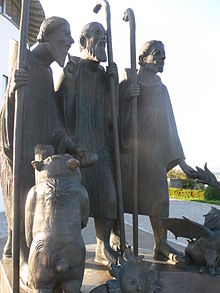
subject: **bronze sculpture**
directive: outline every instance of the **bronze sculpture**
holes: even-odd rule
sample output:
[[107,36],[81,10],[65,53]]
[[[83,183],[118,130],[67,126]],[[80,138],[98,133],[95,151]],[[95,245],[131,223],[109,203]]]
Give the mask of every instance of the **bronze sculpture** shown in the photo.
[[[112,231],[110,240],[111,246],[116,244],[117,245],[120,241],[120,250],[122,254],[125,250],[125,238],[124,217],[123,208],[122,185],[121,177],[120,154],[119,132],[118,121],[118,83],[115,83],[115,79],[114,75],[109,75],[110,92],[111,102],[112,122],[112,126],[113,146],[114,152],[115,174],[115,179],[117,195],[118,213],[118,220],[114,226]],[[114,63],[113,60],[112,36],[111,31],[111,15],[110,6],[107,0],[99,0],[93,10],[93,12],[98,13],[101,8],[105,9],[106,24],[107,46],[108,68],[110,69]],[[119,237],[119,233],[117,225],[119,226],[120,232],[120,239]]]
[[[21,247],[20,251],[21,269],[21,275],[25,280],[28,251],[26,246],[24,234],[24,208],[27,194],[29,190],[34,184],[34,173],[30,163],[34,157],[34,148],[36,144],[52,144],[55,148],[56,152],[67,152],[81,155],[66,131],[63,123],[58,114],[53,83],[52,72],[49,65],[56,60],[60,66],[63,66],[66,55],[73,42],[71,35],[69,23],[65,19],[57,17],[52,17],[47,19],[42,23],[38,37],[39,44],[31,51],[27,52],[27,71],[23,70],[17,71],[11,76],[1,111],[1,140],[0,151],[2,164],[1,165],[1,182],[6,210],[7,219],[10,230],[12,226],[12,177],[13,142],[14,95],[17,88],[24,87],[24,105],[22,121],[22,148],[20,156],[22,163],[20,169],[20,176],[19,180],[21,197],[21,201],[20,205],[21,209]],[[10,246],[10,231],[9,236],[9,240],[4,250],[5,255],[11,255]]]
[[109,75],[113,74],[115,78],[116,87],[118,78],[116,65],[114,63],[109,66],[107,74],[103,67],[99,64],[107,60],[105,49],[106,45],[106,33],[102,25],[96,22],[92,22],[83,27],[79,40],[80,44],[81,58],[72,56],[71,59],[64,69],[64,74],[59,83],[59,94],[63,104],[65,125],[69,130],[76,144],[81,148],[85,148],[97,153],[98,157],[97,164],[82,171],[82,181],[88,192],[90,200],[90,216],[94,217],[97,241],[96,254],[95,260],[105,264],[116,263],[119,254],[110,247],[109,240],[113,223],[117,216],[117,206],[116,191],[114,179],[114,173],[111,149],[112,148],[109,128],[111,127],[111,104],[109,100]]
[[186,164],[181,144],[178,135],[169,95],[166,86],[162,83],[160,77],[156,74],[163,71],[165,56],[164,45],[159,41],[149,41],[142,46],[139,56],[138,85],[131,84],[130,77],[130,71],[127,69],[127,75],[120,85],[120,103],[121,135],[122,145],[121,160],[122,170],[127,170],[122,175],[125,212],[132,213],[131,184],[131,174],[127,171],[132,169],[130,137],[131,125],[130,119],[131,107],[130,101],[137,96],[137,108],[138,120],[137,122],[138,132],[138,210],[139,214],[149,215],[154,234],[155,244],[154,254],[156,258],[160,257],[171,258],[175,260],[183,261],[183,255],[171,247],[166,240],[166,230],[160,225],[160,217],[168,217],[169,211],[169,199],[166,172],[178,164],[189,177],[194,177],[194,170]]
[[200,272],[206,272],[206,267],[210,275],[215,275],[217,270],[220,265],[219,261],[220,259],[220,210],[212,207],[208,214],[204,215],[205,220],[203,225],[190,220],[184,217],[183,219],[176,218],[162,219],[163,226],[167,228],[177,237],[181,237],[188,238],[188,245],[185,249],[185,253],[194,264],[200,265]]
[[196,167],[197,171],[195,176],[198,182],[204,184],[206,184],[217,189],[218,190],[220,190],[220,183],[217,179],[215,175],[208,169],[207,164],[208,163],[205,163],[204,170],[199,167]]
[[81,229],[85,227],[88,221],[89,209],[89,204],[87,190],[80,184],[81,177],[79,167],[79,161],[75,159],[69,154],[55,154],[44,159],[32,161],[32,165],[38,174],[36,185],[32,187],[28,194],[25,209],[25,232],[27,244],[30,249],[28,264],[28,286],[33,289],[33,292],[53,292],[54,285],[58,282],[65,293],[72,292],[79,292],[81,287],[85,264],[85,245],[81,233]]
[[[119,255],[112,250],[109,244],[109,238],[114,219],[116,218],[116,201],[113,170],[113,164],[111,156],[111,142],[109,130],[111,127],[111,115],[107,115],[112,111],[108,98],[109,84],[109,79],[104,69],[100,66],[100,62],[105,61],[106,57],[104,52],[106,40],[103,33],[104,29],[99,23],[91,23],[84,27],[80,38],[81,50],[83,54],[82,58],[72,57],[70,61],[64,69],[64,80],[61,80],[61,84],[59,93],[62,97],[64,113],[57,113],[57,105],[52,103],[51,110],[47,112],[49,121],[45,124],[42,120],[42,125],[50,128],[44,139],[37,139],[32,142],[52,143],[56,149],[56,152],[67,152],[74,153],[82,164],[82,150],[76,147],[87,148],[98,153],[99,157],[98,166],[92,167],[87,170],[82,170],[84,182],[91,193],[91,202],[93,206],[91,209],[91,215],[95,218],[97,238],[97,243],[96,260],[106,264],[111,262],[115,263]],[[153,92],[156,89],[158,96],[158,88],[162,86],[162,93],[166,92],[166,88],[162,85],[160,81],[156,76],[157,71],[162,72],[163,62],[165,58],[161,44],[155,42],[153,45],[157,52],[150,49],[149,46],[140,58],[141,67],[138,78],[141,80],[141,95],[139,95],[140,87],[132,84],[127,91],[127,81],[121,85],[121,99],[120,104],[122,135],[122,144],[124,148],[122,152],[122,162],[126,164],[121,167],[129,166],[126,156],[128,151],[126,141],[126,137],[129,132],[129,122],[127,125],[126,117],[130,110],[130,100],[137,96],[139,100],[143,101],[142,90],[148,87],[145,94],[154,87]],[[32,246],[30,257],[30,266],[29,283],[36,289],[36,285],[39,280],[35,271],[36,267],[39,273],[44,266],[37,267],[34,254],[38,249],[42,250],[42,241],[36,244],[37,235],[44,232],[45,226],[41,225],[33,227],[28,225],[36,215],[30,207],[30,202],[39,195],[35,187],[30,192],[27,204],[26,231],[28,246]],[[163,201],[155,214],[150,214],[149,210],[142,213],[149,213],[150,215],[156,241],[155,256],[161,255],[167,258],[171,252],[173,258],[181,256],[178,252],[169,247],[166,242],[166,229],[160,225],[160,216],[167,216],[167,201],[163,197]],[[56,61],[62,66],[67,52],[67,48],[62,52],[57,52],[52,45],[49,51],[47,45],[45,48],[40,41],[40,46],[46,50],[35,51],[34,58],[39,58],[48,70],[50,62],[47,57],[51,54]],[[169,157],[164,164],[168,169],[178,162],[189,176],[194,177],[194,171],[187,166],[183,160],[183,153],[177,137],[178,146],[177,149],[178,157],[168,162]],[[129,286],[128,276],[133,277],[137,267],[132,266],[128,271],[130,274],[123,276],[125,282],[120,278],[120,284],[115,281],[108,282],[108,289],[116,289],[121,285],[124,292],[130,292],[126,286]],[[69,292],[74,288],[78,292],[82,282],[83,266],[82,261],[77,268],[79,277],[76,283],[69,283],[70,286],[63,284],[63,289]],[[165,190],[164,184],[161,180],[160,168],[156,164],[156,170],[153,171],[154,162],[148,165],[148,161],[144,161],[141,156],[141,163],[147,164],[150,173],[152,170],[153,178],[159,175],[159,179],[156,183],[159,190],[161,181],[163,189],[161,193]],[[58,275],[67,273],[69,264],[67,259],[62,258],[56,262],[55,270]],[[18,74],[20,80],[20,86],[30,83],[30,76],[24,71]],[[168,115],[172,125],[172,135],[177,136],[171,106],[168,100]],[[56,217],[52,218],[52,208],[56,209],[62,207],[58,199],[55,199],[55,206],[53,200],[50,201],[51,214],[45,215],[56,222]],[[141,292],[145,292],[145,283],[142,287],[138,279],[139,275],[135,275],[137,282],[137,286],[134,290]],[[51,291],[54,284],[58,279],[62,282],[57,275],[52,279],[48,278],[47,288],[49,285]],[[113,75],[115,79],[115,84],[117,89],[117,72],[115,67],[109,67],[109,74]],[[15,81],[15,87],[11,86],[8,91],[8,97],[13,98],[14,91],[18,85],[19,81]],[[5,133],[9,124],[13,121],[8,119],[6,124],[4,114],[7,113],[3,111],[2,118]],[[24,120],[35,123],[37,119],[29,119],[33,113],[26,113],[26,110]],[[51,96],[55,97],[55,93],[51,89],[46,93],[44,86],[43,95]],[[47,235],[51,242],[56,242],[56,235],[48,233]],[[49,249],[44,251],[43,262],[45,256],[51,257],[52,251]],[[159,155],[161,150],[156,149],[154,154],[149,158],[151,159],[157,156],[161,159]],[[34,68],[35,63],[31,64],[32,52],[28,54],[28,59],[32,67],[30,71]],[[69,236],[74,230],[79,237],[80,229],[77,225],[77,231],[73,229],[68,231]],[[50,163],[59,158],[63,158],[66,156],[54,155]],[[129,205],[129,199],[125,198],[126,210],[130,212]],[[10,160],[6,161],[5,165],[9,161],[9,167],[8,176],[12,176],[10,172],[12,165]],[[53,227],[52,231],[62,230],[61,226],[57,225]],[[37,122],[32,129],[41,129],[41,124]],[[49,186],[45,185],[42,194],[48,196],[47,187]],[[12,141],[12,131],[11,134],[6,133],[4,143],[9,136]],[[81,255],[81,261],[84,257],[84,250],[82,245],[82,251],[77,256]],[[36,168],[42,168],[42,163],[36,162]],[[59,249],[63,239],[60,239],[55,254]],[[45,116],[41,112],[36,109],[37,114],[42,115],[38,120]],[[140,124],[140,130],[145,129],[146,124]],[[52,43],[57,41],[55,36],[54,39],[49,33]],[[44,210],[40,208],[41,215],[44,219]],[[55,190],[55,183],[51,183],[50,187]],[[140,185],[143,191],[147,193],[145,186]],[[105,184],[101,177],[110,181]],[[103,200],[99,195],[108,195]],[[110,195],[110,202],[104,203],[105,199],[109,199]],[[67,133],[67,129],[71,133],[72,139]],[[26,160],[25,154],[22,154],[22,159]],[[94,158],[89,164],[91,164],[98,158]],[[32,244],[32,232],[35,239]],[[29,172],[25,161],[24,167]],[[47,159],[43,164],[49,165]],[[110,189],[105,193],[106,186]],[[97,196],[96,188],[98,189],[99,196]],[[9,249],[4,251],[10,253],[10,246]],[[64,120],[67,125],[62,125]],[[160,141],[165,141],[163,136]],[[112,210],[107,210],[110,205]],[[141,149],[140,155],[144,154]],[[115,274],[116,280],[119,275]],[[143,208],[147,205],[145,201]],[[165,203],[165,207],[163,210],[163,203]],[[140,137],[142,138],[141,132],[139,132]],[[74,249],[71,249],[69,256]],[[115,272],[118,272],[116,265]],[[143,205],[139,205],[141,210]],[[44,63],[47,59],[48,64]],[[149,75],[145,72],[150,71]],[[98,187],[93,186],[97,183]],[[163,169],[162,176],[165,173]],[[32,173],[32,182],[33,180],[33,171]],[[26,199],[26,195],[24,195],[24,200]],[[61,187],[57,184],[58,189]],[[149,60],[146,59],[150,55]],[[88,85],[84,84],[88,81]],[[163,124],[159,124],[158,128]],[[64,189],[67,187],[62,185]],[[38,201],[34,203],[38,205]],[[22,249],[26,248],[22,245]],[[31,88],[34,92],[34,87]],[[153,138],[149,135],[148,138]],[[55,175],[60,177],[60,174]],[[11,110],[9,106],[7,109]],[[144,143],[149,144],[143,140]],[[125,167],[127,172],[129,170]],[[9,212],[10,208],[6,210]],[[158,102],[157,106],[161,103]],[[43,75],[41,80],[43,81]],[[149,80],[145,83],[149,77]],[[60,100],[56,102],[60,103]],[[99,148],[100,146],[104,149]]]
[[159,273],[156,271],[151,271],[147,262],[143,261],[143,256],[139,256],[135,257],[135,256],[130,249],[126,249],[122,257],[120,257],[120,261],[118,265],[112,265],[110,272],[113,278],[113,279],[106,282],[106,284],[100,286],[92,290],[90,293],[133,293],[137,292],[148,293],[153,293],[160,292],[161,288],[159,281]]

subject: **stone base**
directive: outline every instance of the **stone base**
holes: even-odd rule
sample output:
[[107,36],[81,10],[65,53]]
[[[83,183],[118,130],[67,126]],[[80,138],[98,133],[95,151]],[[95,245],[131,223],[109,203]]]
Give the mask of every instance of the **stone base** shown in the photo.
[[[12,259],[2,259],[0,263],[0,293],[12,293]],[[25,293],[25,291],[21,289],[20,288],[20,293]]]
[[[186,265],[175,265],[171,262],[155,261],[152,256],[152,253],[146,251],[146,250],[142,250],[138,253],[145,256],[144,260],[150,262],[150,270],[160,271],[160,277],[161,293],[199,293],[220,293],[220,273],[213,277],[206,273],[198,273],[199,268]],[[83,284],[81,290],[82,293],[88,293],[97,286],[104,284],[108,280],[112,278],[109,273],[106,267],[93,261],[94,257],[95,245],[86,245],[87,250],[86,267],[84,275]],[[12,293],[11,283],[12,285],[12,261],[9,259],[5,259],[0,262],[0,293]],[[20,293],[26,293],[21,289]]]
[[182,293],[208,293],[206,292],[213,293],[219,293],[220,291],[220,277],[218,276],[213,277],[213,276],[196,273],[184,272],[178,271],[180,272],[160,272],[160,282],[163,288],[161,292],[164,293],[177,293],[175,292]]
[[152,253],[144,253],[139,252],[145,256],[144,260],[145,260],[152,264],[150,266],[150,270],[154,270],[160,272],[159,282],[162,288],[161,293],[208,293],[206,292],[215,293],[220,293],[220,275],[219,271],[215,276],[211,276],[208,272],[206,273],[199,273],[199,267],[197,266],[181,264],[176,264],[172,262],[157,261],[152,258]]
[[[83,284],[81,289],[81,293],[88,293],[94,288],[104,283],[112,278],[109,273],[107,268],[104,266],[93,261],[95,253],[95,245],[87,245],[86,248],[87,252],[86,253],[86,268],[84,274]],[[12,293],[12,259],[2,259],[0,263],[0,293]],[[27,293],[21,287],[20,289],[20,293]]]
[[92,245],[86,245],[86,262],[84,275],[83,284],[81,290],[82,293],[87,293],[89,292],[96,287],[103,284],[108,280],[112,279],[111,275],[109,274],[108,269],[104,266],[95,262],[94,263],[95,249],[96,245],[94,244],[90,244]]
[[9,292],[11,293],[12,291],[10,281],[9,282],[10,275],[12,275],[11,265],[11,261],[9,259],[9,263],[7,260],[1,260],[0,265],[0,291],[1,293],[6,292],[6,293]]

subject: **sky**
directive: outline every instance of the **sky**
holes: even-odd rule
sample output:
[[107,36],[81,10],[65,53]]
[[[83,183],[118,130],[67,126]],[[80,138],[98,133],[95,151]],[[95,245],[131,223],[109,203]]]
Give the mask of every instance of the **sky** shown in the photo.
[[[193,167],[198,166],[203,167],[206,161],[211,171],[220,171],[220,50],[220,0],[109,0],[111,11],[113,54],[114,60],[118,67],[120,79],[123,77],[124,68],[130,67],[129,25],[122,20],[125,10],[130,7],[134,11],[136,23],[136,41],[137,53],[144,42],[153,39],[160,40],[165,44],[166,56],[164,71],[160,76],[163,82],[168,89],[173,107],[179,135],[184,151],[187,163]],[[71,55],[79,55],[78,44],[78,38],[82,27],[87,23],[93,21],[101,22],[105,26],[105,15],[103,7],[98,14],[93,14],[93,8],[96,4],[96,0],[41,0],[47,18],[54,15],[64,17],[69,21],[75,42],[70,50]],[[53,65],[55,83],[60,73],[60,67]]]

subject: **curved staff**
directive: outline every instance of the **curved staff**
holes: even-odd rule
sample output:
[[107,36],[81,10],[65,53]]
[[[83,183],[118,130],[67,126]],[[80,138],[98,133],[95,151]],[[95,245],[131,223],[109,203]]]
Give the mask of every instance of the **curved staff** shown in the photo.
[[[137,257],[138,253],[138,196],[137,173],[137,163],[138,165],[137,157],[138,159],[137,146],[138,142],[137,135],[137,97],[134,97],[132,101],[132,118],[131,116],[132,124],[132,147],[133,145],[132,152],[132,167],[133,189],[133,209],[134,207],[133,216],[133,245],[134,253]],[[123,21],[129,21],[130,31],[130,44],[131,66],[131,84],[137,85],[137,81],[136,60],[136,42],[135,33],[136,29],[134,13],[132,9],[128,8],[124,13]]]
[[[125,239],[124,218],[123,203],[122,192],[121,173],[120,162],[119,141],[118,126],[117,119],[116,96],[116,90],[114,77],[110,75],[110,85],[112,104],[113,123],[114,145],[115,162],[116,176],[116,184],[118,203],[118,210],[120,225],[120,242],[122,254],[125,250]],[[108,62],[109,65],[113,63],[112,39],[111,34],[111,15],[109,3],[105,0],[101,0],[96,5],[93,10],[97,14],[103,5],[104,6],[106,15],[107,29],[107,42]]]
[[[24,91],[23,87],[16,91],[15,102],[14,130],[13,141],[13,214],[13,241],[12,245],[13,257],[13,281],[12,285],[13,289],[13,293],[19,293],[19,268],[20,246],[20,191],[19,187],[20,175],[20,166],[21,162],[20,158],[22,141],[22,115],[23,109]],[[20,39],[18,51],[18,56],[17,69],[24,69],[26,64],[26,51],[28,36],[29,13],[30,5],[30,0],[22,0],[21,14],[20,29]]]

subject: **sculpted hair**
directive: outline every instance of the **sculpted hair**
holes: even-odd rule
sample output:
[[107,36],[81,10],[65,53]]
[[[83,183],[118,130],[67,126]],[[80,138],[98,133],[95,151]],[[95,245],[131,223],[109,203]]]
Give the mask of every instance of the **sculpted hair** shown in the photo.
[[69,24],[66,19],[60,17],[54,16],[52,17],[50,17],[44,20],[41,25],[40,28],[37,38],[38,42],[44,42],[46,37],[50,34],[57,30],[61,25],[64,25]]
[[138,61],[139,59],[139,65],[141,65],[140,59],[149,55],[156,44],[158,44],[164,47],[164,45],[161,41],[155,40],[152,40],[145,42],[142,46],[139,52]]

